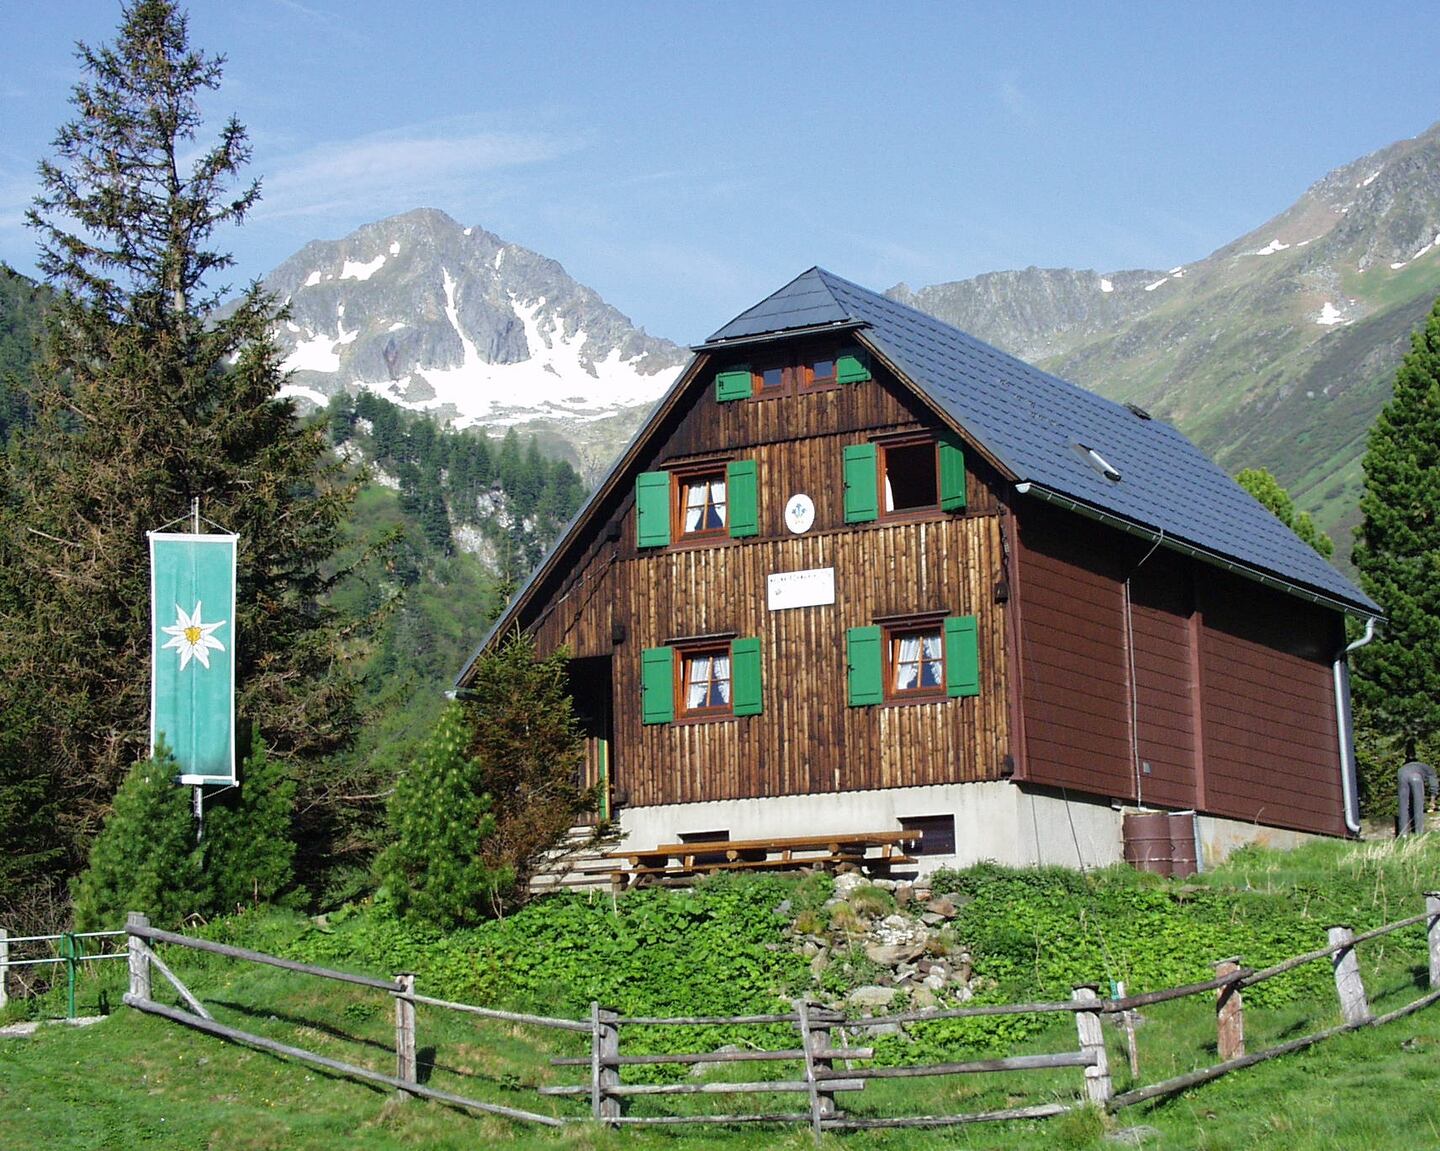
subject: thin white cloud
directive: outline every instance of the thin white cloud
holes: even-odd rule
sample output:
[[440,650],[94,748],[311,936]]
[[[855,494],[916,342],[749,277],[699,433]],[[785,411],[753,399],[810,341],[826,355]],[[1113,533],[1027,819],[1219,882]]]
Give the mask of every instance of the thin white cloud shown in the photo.
[[485,132],[443,136],[428,128],[370,135],[347,141],[326,143],[284,158],[257,158],[257,168],[264,167],[263,200],[255,218],[276,219],[330,215],[342,210],[378,215],[474,193],[476,183],[492,179],[501,173],[545,162],[576,150],[578,145],[544,134]]
[[1001,80],[997,93],[998,99],[1003,109],[1016,119],[1029,120],[1034,116],[1028,95],[1014,76],[1007,76]]

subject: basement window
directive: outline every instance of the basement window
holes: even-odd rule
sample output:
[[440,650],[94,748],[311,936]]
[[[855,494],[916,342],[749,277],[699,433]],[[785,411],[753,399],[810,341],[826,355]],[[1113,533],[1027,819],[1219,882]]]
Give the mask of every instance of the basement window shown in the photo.
[[899,820],[903,830],[922,833],[922,840],[907,849],[910,855],[954,855],[956,842],[954,814],[904,817]]

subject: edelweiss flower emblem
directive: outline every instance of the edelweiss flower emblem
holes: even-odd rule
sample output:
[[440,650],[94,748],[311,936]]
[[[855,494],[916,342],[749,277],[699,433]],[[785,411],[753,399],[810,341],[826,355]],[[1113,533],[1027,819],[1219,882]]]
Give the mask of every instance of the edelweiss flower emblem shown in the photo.
[[224,652],[224,646],[212,633],[225,624],[224,620],[207,624],[202,622],[202,605],[198,600],[193,613],[187,614],[176,604],[177,621],[175,625],[160,628],[164,633],[172,637],[162,648],[178,650],[180,661],[180,670],[184,671],[192,657],[205,668],[209,668],[209,651],[214,650]]

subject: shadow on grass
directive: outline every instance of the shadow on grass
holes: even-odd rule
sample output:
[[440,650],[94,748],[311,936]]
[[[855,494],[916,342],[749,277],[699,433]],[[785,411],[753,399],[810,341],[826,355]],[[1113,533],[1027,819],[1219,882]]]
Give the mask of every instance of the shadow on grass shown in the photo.
[[334,1026],[312,1019],[300,1017],[278,1010],[258,1008],[229,1000],[215,999],[210,1002],[215,1006],[227,1009],[252,1019],[282,1022],[291,1026],[308,1028],[332,1038],[375,1050],[392,1053],[394,1048],[389,1044],[353,1035]]

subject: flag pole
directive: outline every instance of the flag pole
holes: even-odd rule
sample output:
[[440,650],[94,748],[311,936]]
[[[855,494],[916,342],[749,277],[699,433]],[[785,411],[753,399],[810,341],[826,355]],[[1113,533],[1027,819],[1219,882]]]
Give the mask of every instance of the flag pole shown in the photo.
[[[193,788],[193,795],[192,799],[195,824],[195,835],[197,844],[203,840],[203,785],[197,783]],[[195,495],[192,499],[192,532],[198,536],[201,532],[201,521],[199,509],[200,499]]]

